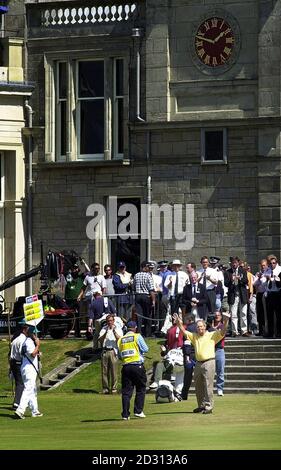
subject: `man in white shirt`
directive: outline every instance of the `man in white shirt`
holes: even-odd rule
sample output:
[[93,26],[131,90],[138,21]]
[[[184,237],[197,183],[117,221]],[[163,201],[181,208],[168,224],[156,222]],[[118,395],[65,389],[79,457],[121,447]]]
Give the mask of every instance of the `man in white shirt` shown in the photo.
[[106,318],[106,325],[101,330],[99,336],[99,341],[102,347],[101,365],[103,393],[106,394],[113,393],[117,393],[118,371],[118,349],[117,342],[119,338],[123,336],[123,331],[115,324],[115,320],[114,315],[108,315]]
[[201,257],[201,263],[202,267],[197,270],[198,278],[199,283],[204,285],[206,289],[207,293],[208,301],[208,313],[214,313],[216,310],[216,286],[218,282],[218,277],[217,273],[214,269],[209,266],[209,260],[207,256]]
[[39,364],[38,360],[40,343],[39,339],[34,334],[35,329],[31,325],[27,328],[23,329],[23,333],[25,336],[25,340],[22,345],[21,352],[22,358],[21,371],[24,387],[19,405],[15,413],[15,417],[19,419],[23,419],[25,418],[24,414],[27,406],[31,409],[32,417],[40,417],[44,415],[38,410],[36,378],[39,374]]
[[15,382],[15,392],[13,404],[13,409],[15,410],[18,408],[24,387],[24,384],[22,379],[21,370],[22,358],[21,351],[23,343],[26,341],[26,333],[28,330],[29,326],[20,322],[21,330],[20,334],[17,334],[12,341],[11,345],[10,358],[9,356],[10,369],[13,375]]
[[85,278],[80,292],[76,300],[79,302],[82,300],[83,296],[88,303],[88,310],[89,312],[90,305],[93,298],[93,294],[96,292],[100,292],[100,294],[106,293],[106,281],[104,277],[99,273],[100,269],[100,265],[97,263],[93,263],[91,266],[91,270],[89,274]]
[[[280,290],[280,283],[281,267],[279,266],[277,258],[275,256],[271,255],[269,262],[269,267],[270,273],[266,275],[268,283],[267,284],[267,290],[265,294],[266,298],[267,327],[266,336],[271,337],[281,336],[281,323]],[[274,315],[276,318],[276,332],[274,326]]]
[[185,285],[189,280],[187,273],[180,270],[182,265],[180,260],[176,259],[177,260],[173,260],[172,265],[173,272],[165,278],[164,286],[168,288],[170,293],[171,314],[178,313],[179,308],[183,306],[182,302],[182,298],[183,290]]

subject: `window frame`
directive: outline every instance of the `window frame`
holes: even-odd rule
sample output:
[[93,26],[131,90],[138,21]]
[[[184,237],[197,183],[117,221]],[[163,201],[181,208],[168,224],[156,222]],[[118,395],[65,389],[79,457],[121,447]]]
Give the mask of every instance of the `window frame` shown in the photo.
[[[123,102],[123,112],[124,110],[124,98],[125,100],[124,91],[124,57],[115,57],[113,64],[113,159],[123,159],[124,157],[124,114],[123,117],[123,130],[122,128],[123,136],[123,153],[119,152],[119,121],[118,117],[119,107],[119,101]],[[118,96],[117,91],[117,61],[122,59],[123,67],[123,94]]]
[[[76,107],[77,111],[76,120],[75,124],[77,129],[77,140],[76,157],[77,161],[83,161],[94,160],[96,161],[101,160],[105,160],[105,141],[104,144],[104,152],[97,154],[80,154],[80,150],[81,142],[80,138],[81,126],[81,101],[99,101],[103,100],[104,108],[104,142],[105,140],[105,130],[107,118],[106,111],[106,101],[109,99],[106,95],[105,85],[107,78],[106,74],[105,59],[103,58],[85,58],[75,60],[75,66],[76,88]],[[103,92],[103,97],[83,97],[79,98],[79,62],[103,62],[104,77]]]
[[[67,87],[68,81],[68,64],[66,60],[60,60],[55,63],[56,70],[55,68],[55,151],[56,161],[61,162],[66,161],[67,155],[67,116],[68,96]],[[60,142],[61,132],[62,131],[61,126],[61,116],[62,102],[66,103],[65,104],[65,114],[66,112],[65,127],[66,138],[65,149],[65,154],[60,153],[62,147]],[[62,63],[66,65],[66,98],[60,98],[59,94],[60,84],[60,72],[59,68]]]
[[[227,140],[227,128],[217,128],[213,127],[215,128],[205,128],[201,129],[201,164],[204,165],[225,165],[228,163],[227,159],[228,155]],[[223,133],[223,157],[222,159],[214,160],[207,160],[205,159],[206,153],[206,133],[209,132],[219,132],[219,131]]]
[[[125,47],[123,56],[113,54],[111,49],[107,55],[106,51],[100,51],[96,49],[91,49],[86,51],[80,50],[76,50],[71,53],[64,51],[55,51],[44,53],[45,84],[45,162],[55,162],[59,163],[78,162],[95,162],[99,163],[109,161],[118,160],[122,160],[128,152],[128,132],[126,124],[128,121],[128,105],[129,101],[128,86],[128,70],[127,72],[129,50]],[[88,61],[100,60],[104,62],[106,80],[104,88],[104,152],[100,154],[94,154],[83,156],[78,153],[80,142],[78,144],[78,132],[77,123],[80,131],[80,116],[77,118],[77,82],[78,70],[77,65],[79,61]],[[56,118],[57,120],[57,64],[60,62],[66,62],[67,66],[67,93],[66,116],[66,156],[59,155],[58,146],[58,140],[61,132],[57,125]],[[115,119],[116,113],[114,99],[114,86],[115,88],[114,76],[115,60],[122,59],[123,63],[123,154],[117,152],[115,136],[116,134]]]

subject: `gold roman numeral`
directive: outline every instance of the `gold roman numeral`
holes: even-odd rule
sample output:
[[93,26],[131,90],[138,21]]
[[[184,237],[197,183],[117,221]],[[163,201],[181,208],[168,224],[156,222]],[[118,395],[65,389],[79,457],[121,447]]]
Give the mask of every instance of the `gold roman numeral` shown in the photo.
[[204,56],[205,52],[203,48],[202,48],[198,50],[197,53],[200,58],[202,58]]
[[203,60],[206,65],[210,65],[210,56],[208,55],[207,54]]
[[220,55],[221,63],[225,63],[226,62],[226,58],[221,54]]
[[212,61],[212,65],[215,66],[219,65],[218,64],[216,57],[213,57]]
[[211,19],[211,27],[217,27],[218,25],[218,18],[215,18],[215,17]]
[[231,49],[227,47],[225,47],[223,52],[228,56],[230,55],[231,51]]
[[206,32],[207,31],[210,29],[210,26],[207,20],[204,24]]
[[203,41],[196,41],[196,46],[197,48],[202,47],[203,47]]
[[234,44],[234,37],[227,37],[226,39],[226,43],[229,44]]
[[220,29],[222,29],[223,24],[224,26],[225,21],[223,19],[222,22],[220,26]]

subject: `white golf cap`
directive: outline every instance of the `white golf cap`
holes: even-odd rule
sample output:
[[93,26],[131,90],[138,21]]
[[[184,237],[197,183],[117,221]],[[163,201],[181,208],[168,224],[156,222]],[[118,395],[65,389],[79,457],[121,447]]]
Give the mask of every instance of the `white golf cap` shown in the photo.
[[182,265],[181,261],[177,259],[175,259],[174,261],[173,259],[172,265]]

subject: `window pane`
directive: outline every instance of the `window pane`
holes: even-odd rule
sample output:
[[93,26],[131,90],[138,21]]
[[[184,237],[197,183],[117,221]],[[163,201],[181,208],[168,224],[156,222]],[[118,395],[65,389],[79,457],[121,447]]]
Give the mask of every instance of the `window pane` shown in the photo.
[[60,104],[60,140],[61,144],[60,155],[66,156],[66,101],[62,101]]
[[119,96],[123,96],[123,59],[117,59],[116,62],[116,95]]
[[66,97],[66,85],[67,81],[66,70],[66,63],[59,63],[59,99],[67,98]]
[[81,101],[80,105],[81,109],[80,136],[80,155],[91,154],[100,154],[104,153],[104,100],[96,100],[94,101]]
[[[134,274],[139,271],[140,259],[141,237],[140,235],[141,231],[141,218],[140,199],[134,198],[118,198],[117,203],[117,213],[118,213],[120,206],[124,204],[133,204],[137,208],[138,214],[138,239],[130,239],[124,240],[118,236],[117,239],[111,239],[111,261],[115,269],[117,268],[117,263],[122,260],[126,262],[127,271]],[[117,227],[121,222],[123,220],[130,215],[127,212],[126,216],[117,216]]]
[[123,154],[123,147],[124,143],[123,136],[123,99],[119,99],[118,102],[118,154]]
[[205,159],[206,161],[215,160],[223,160],[223,131],[206,131],[205,134]]
[[79,97],[104,97],[104,61],[86,61],[84,62],[79,62]]

